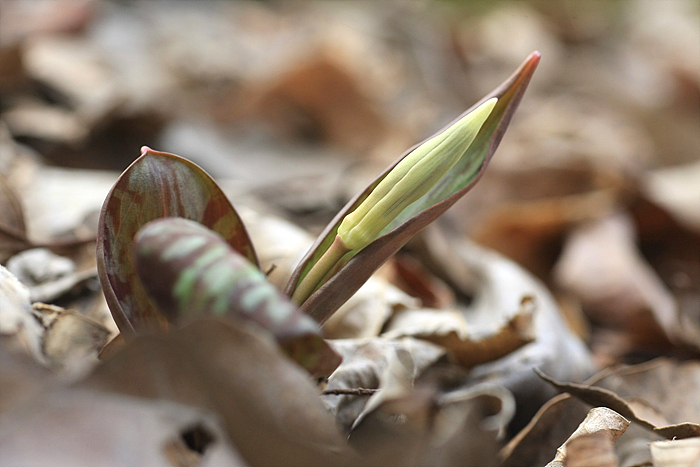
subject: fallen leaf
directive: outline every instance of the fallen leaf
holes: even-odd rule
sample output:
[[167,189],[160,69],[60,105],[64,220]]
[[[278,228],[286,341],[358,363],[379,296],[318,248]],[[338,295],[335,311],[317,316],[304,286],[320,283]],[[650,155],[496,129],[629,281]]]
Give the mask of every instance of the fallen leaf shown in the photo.
[[[563,467],[570,464],[568,457],[569,453],[569,444],[575,439],[584,435],[601,434],[605,437],[600,440],[596,438],[586,440],[601,446],[608,455],[607,463],[600,465],[617,465],[616,460],[610,450],[611,445],[625,432],[631,422],[614,411],[605,407],[595,407],[589,411],[584,420],[569,438],[557,451],[555,458],[546,467]],[[597,463],[592,463],[591,459],[581,459],[578,464],[574,460],[574,465],[598,465]],[[615,462],[611,464],[609,458],[611,453]],[[610,443],[606,448],[606,442]],[[583,449],[579,445],[578,450]],[[592,454],[589,449],[588,454]]]
[[[435,227],[424,233],[425,260],[438,275],[448,281],[458,292],[471,299],[468,304],[460,304],[458,308],[464,319],[471,337],[478,336],[496,346],[490,350],[493,360],[474,366],[463,384],[472,385],[484,382],[506,386],[520,402],[513,424],[519,428],[524,426],[541,406],[555,394],[545,384],[537,382],[532,367],[549,368],[545,371],[566,375],[568,379],[582,381],[594,373],[592,357],[584,344],[568,327],[553,297],[543,284],[518,265],[494,252],[467,241],[449,239]],[[514,328],[503,327],[512,320]],[[524,335],[534,339],[529,344]],[[527,324],[532,319],[531,330]]]
[[308,374],[285,357],[275,343],[257,328],[209,319],[203,319],[164,335],[140,336],[129,341],[114,355],[106,359],[84,383],[89,387],[152,399],[165,399],[207,409],[218,416],[231,442],[250,466],[284,465],[323,466],[358,465],[357,461],[341,437],[332,416],[323,405]]
[[555,456],[557,448],[564,443],[588,413],[590,406],[567,394],[560,394],[546,402],[523,429],[504,446],[499,453],[500,465],[504,467],[526,467],[536,465],[544,465]]
[[687,438],[689,439],[658,441],[652,442],[650,446],[653,463],[654,467],[692,467],[697,466],[700,462],[700,438]]
[[636,246],[636,234],[632,219],[627,214],[618,214],[583,225],[573,231],[565,243],[561,255],[554,269],[554,280],[563,288],[579,298],[585,310],[594,321],[609,327],[626,329],[639,344],[656,343],[664,340],[663,330],[670,328],[677,319],[677,307],[674,298]]
[[514,402],[510,393],[503,388],[487,388],[438,394],[428,388],[417,388],[416,390],[395,394],[385,399],[366,415],[350,435],[350,443],[367,458],[370,465],[403,466],[450,466],[455,465],[478,466],[496,466],[497,439],[503,431],[514,411]]
[[562,392],[567,392],[589,404],[611,408],[625,417],[652,432],[667,438],[684,438],[700,436],[700,415],[694,395],[700,373],[700,366],[694,361],[679,363],[663,359],[658,359],[646,363],[617,369],[605,370],[591,379],[588,384],[559,383],[541,374],[540,375]]
[[570,467],[617,467],[619,463],[614,451],[614,441],[610,439],[610,435],[604,431],[594,431],[596,432],[582,434],[571,438],[566,445],[567,450],[565,457],[564,465]]
[[533,313],[537,306],[531,296],[525,296],[519,309],[500,318],[507,321],[501,324],[500,328],[492,333],[484,333],[483,329],[471,330],[462,312],[455,310],[407,310],[399,313],[388,323],[383,337],[391,339],[409,336],[438,344],[444,348],[462,365],[467,368],[494,361],[509,354],[534,340]]
[[41,346],[44,330],[38,321],[34,317],[27,287],[3,266],[0,266],[0,335],[14,335],[25,350],[32,355],[39,361],[43,361]]
[[380,389],[369,398],[352,395],[324,395],[324,402],[335,416],[337,424],[347,432],[367,413],[383,400],[410,392],[416,378],[431,365],[444,356],[445,350],[436,345],[412,338],[390,339],[376,337],[359,339],[337,339],[329,342],[342,355],[343,361],[336,371],[330,376],[326,390],[361,388]]
[[695,231],[700,231],[700,183],[700,161],[679,166],[663,168],[647,172],[643,184],[643,189],[648,197],[671,213],[675,218]]
[[14,254],[31,246],[31,242],[28,238],[23,209],[19,198],[4,176],[0,176],[0,263],[4,263]]
[[380,335],[390,317],[394,314],[403,310],[415,308],[418,304],[417,300],[407,295],[389,282],[379,274],[375,274],[323,324],[323,328],[330,338],[339,339],[372,337]]
[[[156,467],[168,467],[221,466],[244,467],[248,465],[227,439],[218,419],[210,412],[167,401],[156,401],[80,388],[61,388],[0,417],[0,448],[6,465],[88,465],[98,467],[120,465],[146,465]],[[188,443],[188,438],[193,431],[205,435],[208,442],[198,446]],[[173,446],[179,446],[178,453],[173,452]]]
[[45,329],[42,340],[42,351],[47,363],[59,367],[65,367],[83,364],[93,365],[97,363],[97,356],[106,344],[110,335],[110,330],[100,323],[73,310],[67,310],[60,307],[38,303],[34,303],[33,308]]

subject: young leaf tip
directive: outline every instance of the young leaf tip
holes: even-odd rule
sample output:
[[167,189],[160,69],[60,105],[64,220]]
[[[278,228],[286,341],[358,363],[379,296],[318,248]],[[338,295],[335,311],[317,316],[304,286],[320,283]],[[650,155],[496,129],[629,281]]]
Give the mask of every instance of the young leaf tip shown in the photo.
[[466,152],[498,101],[496,97],[489,99],[442,132],[420,145],[395,166],[362,203],[359,207],[345,217],[338,228],[338,235],[349,250],[363,248],[373,241],[387,225],[407,207],[427,193],[460,159]]

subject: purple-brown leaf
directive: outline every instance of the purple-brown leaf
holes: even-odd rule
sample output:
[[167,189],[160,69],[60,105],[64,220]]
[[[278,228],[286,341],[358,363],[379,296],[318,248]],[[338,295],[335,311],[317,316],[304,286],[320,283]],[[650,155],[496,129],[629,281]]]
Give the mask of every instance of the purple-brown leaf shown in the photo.
[[258,262],[251,242],[243,224],[223,192],[209,175],[193,163],[176,155],[154,151],[144,146],[141,156],[132,163],[119,178],[105,200],[100,216],[97,246],[97,262],[100,279],[107,302],[118,327],[127,337],[137,332],[166,328],[167,322],[148,297],[131,261],[131,252],[134,235],[146,222],[163,217],[181,217],[199,222],[222,236],[230,246],[257,266]]
[[254,322],[273,333],[286,353],[315,376],[327,377],[340,364],[340,358],[320,336],[318,324],[295,305],[280,291],[268,282],[262,271],[234,250],[216,233],[195,222],[180,218],[164,218],[148,222],[136,235],[133,251],[136,270],[148,294],[171,323],[181,323],[198,318],[215,316]]

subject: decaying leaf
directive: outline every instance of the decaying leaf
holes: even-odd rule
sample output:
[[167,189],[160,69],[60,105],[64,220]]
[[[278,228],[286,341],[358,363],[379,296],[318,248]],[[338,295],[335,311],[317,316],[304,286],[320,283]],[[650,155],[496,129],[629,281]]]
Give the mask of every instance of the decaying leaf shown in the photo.
[[560,258],[554,270],[555,280],[564,288],[579,297],[588,314],[599,323],[604,323],[610,327],[625,328],[640,342],[657,342],[663,338],[662,329],[671,329],[677,321],[677,306],[672,295],[636,247],[636,234],[632,219],[628,215],[619,214],[580,226],[572,232],[565,244]]
[[444,347],[460,364],[467,368],[494,361],[509,354],[534,340],[533,313],[537,306],[531,296],[525,296],[521,303],[521,307],[513,312],[511,316],[496,317],[493,321],[506,320],[493,334],[486,334],[482,330],[472,331],[463,314],[457,310],[407,310],[397,314],[386,327],[387,331],[383,336],[390,339],[408,336],[429,341]]
[[557,449],[567,440],[570,435],[587,415],[590,406],[567,394],[560,394],[546,402],[524,428],[503,447],[499,453],[500,465],[504,467],[526,467],[536,465],[544,465],[554,457]]
[[659,359],[642,364],[604,371],[590,380],[589,384],[559,383],[548,378],[547,380],[562,392],[567,392],[589,404],[611,408],[628,419],[654,433],[669,438],[686,438],[700,436],[700,412],[697,406],[696,390],[700,376],[700,365],[696,362],[677,363],[669,360]]
[[297,466],[325,466],[358,465],[356,457],[348,449],[337,428],[332,416],[322,404],[316,388],[306,372],[288,360],[266,333],[251,325],[227,323],[211,319],[203,319],[170,333],[137,337],[127,342],[121,350],[103,362],[85,383],[89,387],[153,399],[165,399],[208,410],[218,417],[231,442],[250,466],[284,465]]
[[180,218],[164,218],[149,222],[138,231],[134,240],[133,261],[136,270],[149,296],[169,322],[181,324],[206,316],[214,316],[253,321],[272,333],[292,358],[316,376],[328,377],[339,364],[341,358],[320,338],[318,325],[269,282],[259,268],[231,248],[221,236],[196,222]]
[[[519,404],[516,421],[524,426],[541,405],[555,394],[544,384],[536,381],[537,377],[532,371],[533,367],[548,368],[544,371],[567,375],[568,379],[582,381],[595,372],[591,356],[584,344],[568,327],[554,299],[544,285],[518,265],[494,252],[467,241],[451,241],[437,229],[428,229],[425,234],[426,261],[459,292],[472,298],[468,305],[460,304],[459,309],[471,336],[484,336],[480,340],[494,345],[483,354],[497,359],[482,362],[472,368],[467,379],[469,385],[484,382],[502,385],[512,391],[516,398],[523,397],[523,403]],[[503,327],[513,319],[515,324],[524,317],[524,327]],[[532,320],[532,332],[528,328],[528,314]],[[522,337],[529,335],[535,339],[529,343]],[[524,329],[526,333],[513,332]],[[468,343],[460,343],[466,348]]]
[[503,388],[483,388],[479,390],[458,391],[441,395],[428,388],[422,387],[412,391],[399,393],[385,399],[365,417],[350,435],[350,443],[367,458],[370,465],[402,466],[438,466],[445,467],[454,465],[479,466],[497,466],[497,440],[512,416],[514,409],[514,402],[511,394]]
[[104,202],[100,217],[97,247],[97,262],[100,279],[110,309],[121,332],[128,336],[140,331],[159,329],[166,326],[166,321],[149,299],[131,263],[131,248],[134,235],[146,222],[163,217],[181,217],[199,222],[218,233],[236,250],[256,265],[257,260],[252,244],[239,217],[224,194],[212,179],[200,168],[187,160],[171,154],[153,151],[144,147],[142,155],[127,168],[115,184]]
[[3,266],[0,266],[0,335],[11,335],[31,354],[39,361],[43,361],[41,346],[44,331],[40,323],[34,318],[28,288]]
[[330,338],[339,339],[372,337],[380,335],[391,315],[401,311],[414,308],[418,305],[418,301],[400,290],[389,282],[383,277],[374,275],[345,303],[324,323],[323,328]]
[[[146,465],[156,467],[244,467],[248,466],[228,440],[219,420],[210,412],[167,401],[154,401],[105,392],[79,388],[64,388],[55,390],[30,404],[26,404],[0,418],[0,449],[4,465],[88,465],[98,467],[118,465]],[[196,433],[202,443],[196,444]]]
[[653,463],[655,467],[693,467],[699,465],[700,461],[700,438],[691,438],[679,440],[654,441],[650,446]]
[[444,356],[444,349],[428,342],[410,338],[397,339],[371,338],[361,339],[339,339],[331,341],[332,345],[343,357],[342,363],[329,379],[326,390],[362,388],[379,389],[371,398],[348,395],[324,395],[324,402],[335,416],[338,425],[348,432],[360,419],[380,402],[390,397],[402,396],[410,392],[417,377],[428,367]]
[[584,433],[572,438],[567,442],[566,447],[565,465],[569,467],[617,467],[619,463],[614,451],[614,443],[607,431],[597,431],[590,433]]
[[[443,179],[439,182],[423,197],[404,210],[373,242],[350,259],[344,258],[339,265],[343,267],[326,282],[303,303],[303,309],[320,322],[325,321],[343,303],[359,289],[378,267],[394,254],[414,235],[438,217],[468,191],[481,176],[500,141],[539,61],[539,53],[534,52],[508,80],[462,115],[467,114],[489,99],[498,97],[497,104],[467,152]],[[340,224],[345,217],[359,206],[391,171],[397,165],[412,152],[414,147],[403,155],[363,191],[348,203],[328,225],[297,268],[284,291],[291,296],[303,278],[330,247],[335,238]]]
[[27,231],[22,206],[18,197],[8,183],[4,176],[0,175],[0,262],[5,263],[10,256],[17,252],[30,247],[31,243],[27,236]]
[[[591,409],[585,419],[563,445],[557,449],[557,453],[555,457],[546,467],[564,467],[564,465],[569,465],[568,455],[569,445],[573,440],[581,436],[602,433],[606,439],[597,441],[605,446],[605,441],[611,444],[615,442],[626,430],[631,422],[614,411],[605,407],[596,407]],[[599,465],[590,462],[588,458],[589,464],[584,461],[577,465]],[[609,463],[600,465],[616,465],[616,462],[612,464]]]
[[34,303],[33,308],[45,329],[42,340],[42,352],[48,363],[57,367],[68,366],[74,363],[87,360],[95,365],[97,355],[107,342],[111,333],[103,324],[72,310],[67,310],[60,307],[38,303]]
[[49,303],[54,301],[69,293],[83,288],[92,280],[97,280],[97,271],[94,267],[77,271],[75,262],[66,257],[57,255],[45,248],[34,248],[12,256],[7,263],[7,268],[25,284],[29,287],[31,301]]

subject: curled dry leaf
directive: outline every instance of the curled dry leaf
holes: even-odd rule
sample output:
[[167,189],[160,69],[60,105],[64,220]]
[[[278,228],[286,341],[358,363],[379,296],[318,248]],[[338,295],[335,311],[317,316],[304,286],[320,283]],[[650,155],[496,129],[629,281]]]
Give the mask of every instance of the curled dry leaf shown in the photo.
[[693,361],[679,363],[663,359],[659,359],[645,363],[617,369],[607,370],[591,379],[588,384],[560,383],[547,378],[560,392],[567,392],[591,405],[609,407],[637,424],[656,434],[669,438],[686,438],[700,436],[700,411],[697,406],[697,388],[700,383],[700,365]]
[[[210,412],[167,401],[154,401],[105,392],[76,388],[54,390],[32,404],[27,404],[0,418],[0,449],[4,465],[88,465],[97,467],[119,465],[146,465],[155,467],[192,466],[210,467],[221,466],[246,467],[247,465],[227,439],[218,419]],[[188,444],[187,439],[195,432],[206,442],[199,446]]]
[[409,393],[416,378],[428,367],[445,355],[444,349],[428,342],[410,338],[397,339],[371,338],[362,339],[340,339],[331,341],[332,346],[344,357],[341,364],[328,380],[327,390],[361,388],[380,389],[371,398],[348,395],[332,395],[324,396],[324,402],[334,415],[339,426],[349,432],[359,419],[387,397],[395,397]]
[[481,330],[471,330],[463,314],[457,310],[408,310],[398,313],[389,323],[383,336],[390,339],[408,336],[429,341],[444,347],[462,366],[469,368],[473,366],[498,360],[534,340],[533,319],[533,310],[537,307],[532,297],[527,296],[522,299],[520,308],[514,311],[506,310],[506,316],[500,317],[505,322],[492,334],[486,334]]
[[560,259],[554,269],[555,281],[562,287],[579,297],[586,311],[598,322],[604,323],[611,327],[626,328],[641,342],[658,342],[660,329],[671,329],[677,322],[677,306],[672,295],[638,249],[636,245],[636,234],[632,219],[627,214],[618,214],[580,226],[573,231],[565,243]]
[[564,443],[588,413],[590,406],[567,394],[560,394],[546,402],[524,428],[501,449],[499,455],[501,467],[527,467],[535,465],[544,465],[554,457],[558,447]]
[[616,467],[619,465],[617,456],[614,451],[614,443],[607,432],[603,431],[597,431],[595,432],[582,434],[572,438],[566,443],[567,452],[565,458],[565,466],[572,467]]
[[350,443],[367,458],[370,465],[404,466],[449,466],[456,465],[479,466],[497,466],[496,452],[498,435],[503,432],[514,411],[514,399],[506,389],[496,387],[454,392],[441,395],[428,388],[421,387],[411,391],[405,391],[386,398],[363,419],[350,435]]
[[654,467],[692,467],[697,466],[700,462],[700,438],[689,438],[687,439],[659,441],[653,442],[650,446],[653,463]]
[[317,377],[328,377],[340,362],[340,358],[320,336],[318,325],[269,282],[259,268],[231,248],[221,236],[196,222],[180,218],[164,218],[149,222],[139,230],[134,240],[133,261],[137,272],[149,296],[171,323],[181,324],[206,316],[215,316],[253,321],[273,334],[290,357]]
[[28,288],[3,266],[0,266],[0,335],[13,335],[23,347],[39,361],[43,361],[41,346],[44,330],[38,321],[34,318]]
[[[487,381],[493,384],[503,385],[512,391],[517,398],[524,397],[517,409],[523,426],[543,403],[555,394],[539,381],[532,371],[533,367],[548,368],[544,371],[565,375],[568,379],[581,381],[593,373],[593,364],[591,356],[584,344],[568,327],[555,301],[545,286],[518,265],[494,252],[467,241],[452,241],[435,229],[428,229],[424,243],[427,249],[427,262],[435,267],[437,272],[448,281],[459,291],[474,298],[468,306],[462,305],[460,311],[472,336],[488,336],[492,339],[491,343],[504,346],[499,350],[493,348],[491,356],[499,358],[473,366],[468,378],[469,385]],[[504,329],[504,324],[514,319],[516,324],[523,314],[527,325],[528,315],[532,315],[532,330],[534,341],[518,347],[524,339],[515,332],[518,327]]]
[[415,308],[419,302],[393,285],[385,277],[374,275],[345,303],[324,323],[323,328],[331,338],[339,339],[373,337],[379,335],[391,316],[400,311]]
[[[569,464],[568,456],[569,444],[574,439],[584,435],[588,435],[596,433],[603,433],[606,441],[612,444],[625,432],[631,422],[614,411],[605,407],[595,407],[588,412],[588,414],[584,420],[564,444],[558,449],[555,458],[546,467],[562,467]],[[584,462],[578,465],[599,465]],[[598,441],[605,446],[605,440]]]
[[117,181],[105,200],[100,216],[97,246],[97,266],[104,293],[115,321],[122,333],[129,337],[136,332],[159,329],[167,326],[167,321],[150,301],[131,263],[131,249],[134,235],[143,225],[152,220],[164,217],[180,217],[196,221],[220,234],[231,246],[254,264],[258,264],[252,244],[239,217],[224,194],[209,175],[193,163],[174,155],[155,151],[144,147],[142,155],[127,168]]
[[19,198],[7,181],[5,177],[0,174],[0,263],[5,263],[9,257],[18,252],[30,247],[31,243],[27,236],[27,230],[23,210]]
[[266,333],[251,325],[229,323],[211,319],[203,319],[170,333],[138,337],[127,342],[119,352],[105,360],[86,381],[86,386],[153,399],[165,399],[207,409],[218,417],[231,442],[250,466],[284,465],[297,466],[324,466],[359,465],[338,432],[335,422],[320,400],[317,389],[306,372],[288,360]]
[[7,263],[7,268],[29,287],[31,301],[48,303],[53,302],[67,294],[83,288],[92,280],[97,280],[97,270],[93,267],[77,271],[75,262],[66,257],[57,255],[45,248],[34,248],[13,256]]
[[110,334],[110,330],[100,323],[75,311],[41,303],[34,303],[33,308],[45,329],[42,340],[42,351],[47,363],[59,367],[64,367],[79,364],[86,361],[92,364],[96,364],[98,354],[108,341]]

